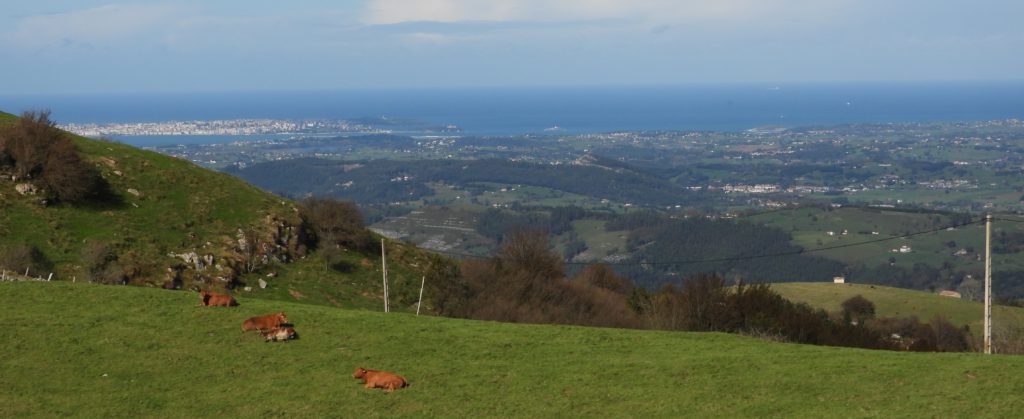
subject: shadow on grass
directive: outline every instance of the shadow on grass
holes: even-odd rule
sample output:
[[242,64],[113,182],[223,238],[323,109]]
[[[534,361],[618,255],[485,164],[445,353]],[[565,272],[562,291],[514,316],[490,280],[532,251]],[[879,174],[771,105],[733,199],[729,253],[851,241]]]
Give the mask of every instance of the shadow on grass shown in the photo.
[[97,182],[93,195],[81,202],[73,204],[76,208],[86,209],[95,211],[118,210],[126,208],[127,204],[122,197],[114,193],[109,183],[104,179],[100,178]]

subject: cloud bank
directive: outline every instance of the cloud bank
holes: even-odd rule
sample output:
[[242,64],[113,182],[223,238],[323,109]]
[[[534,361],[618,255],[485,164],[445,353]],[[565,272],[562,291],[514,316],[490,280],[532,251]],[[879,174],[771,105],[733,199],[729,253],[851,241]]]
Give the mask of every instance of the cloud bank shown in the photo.
[[539,21],[543,22],[618,19],[626,19],[657,23],[675,23],[714,20],[755,20],[787,15],[796,16],[832,14],[849,4],[850,0],[556,0],[491,0],[487,1],[469,0],[370,0],[366,6],[363,21],[369,24],[391,24],[422,21],[445,22],[489,21],[496,22],[521,21]]

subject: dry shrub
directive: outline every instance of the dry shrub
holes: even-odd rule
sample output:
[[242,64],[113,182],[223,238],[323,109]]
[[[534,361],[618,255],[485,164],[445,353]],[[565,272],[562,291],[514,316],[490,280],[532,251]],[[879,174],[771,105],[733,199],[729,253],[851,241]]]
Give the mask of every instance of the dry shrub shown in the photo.
[[993,323],[992,343],[993,353],[1020,355],[1024,354],[1024,327],[1019,325],[1007,322]]
[[[461,276],[465,284],[463,302],[457,305],[460,309],[455,315],[474,319],[530,323],[551,323],[619,327],[639,327],[639,321],[636,315],[630,308],[625,296],[610,290],[581,281],[571,281],[565,278],[560,257],[548,249],[547,235],[537,232],[517,232],[505,239],[503,247],[495,258],[468,260],[462,263]],[[450,293],[446,304],[452,305]]]
[[549,246],[549,239],[546,232],[539,230],[520,230],[507,235],[502,241],[503,245],[499,251],[495,260],[498,269],[506,274],[520,274],[532,277],[545,278],[559,278],[564,277],[563,263],[560,255],[552,251]]
[[575,276],[574,281],[583,284],[590,286],[607,290],[623,296],[627,296],[631,294],[634,288],[630,280],[617,274],[611,267],[605,264],[595,264],[588,266],[582,270]]
[[936,350],[940,352],[966,352],[973,350],[969,331],[965,328],[959,328],[955,326],[944,317],[940,316],[936,316],[930,320],[929,324],[934,331],[936,336]]
[[320,247],[337,246],[366,253],[379,253],[378,245],[372,233],[365,228],[362,215],[355,203],[327,198],[309,198],[302,201],[300,210],[304,219],[311,224]]
[[21,178],[30,179],[46,191],[51,199],[66,202],[79,202],[102,191],[103,183],[93,167],[81,159],[74,144],[49,119],[49,112],[25,112],[17,123],[0,128],[0,164],[13,165],[15,175]]
[[40,173],[39,180],[40,185],[51,194],[53,198],[65,202],[80,202],[100,191],[100,179],[95,170],[80,158],[74,144],[67,140],[55,142],[50,148],[43,166],[44,170]]
[[19,245],[0,246],[0,268],[22,274],[28,269],[30,274],[40,274],[51,269],[52,265],[46,258],[39,249],[32,245],[18,244]]

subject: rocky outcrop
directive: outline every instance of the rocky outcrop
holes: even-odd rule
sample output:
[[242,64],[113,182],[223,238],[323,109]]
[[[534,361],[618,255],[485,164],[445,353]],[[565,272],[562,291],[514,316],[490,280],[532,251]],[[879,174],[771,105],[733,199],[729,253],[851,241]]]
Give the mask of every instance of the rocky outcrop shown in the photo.
[[15,189],[19,194],[24,195],[36,195],[39,191],[38,187],[31,183],[20,183],[15,185]]
[[208,242],[201,250],[189,250],[179,253],[170,253],[169,256],[180,261],[176,266],[175,274],[165,279],[169,283],[174,278],[196,286],[214,281],[224,283],[229,289],[239,284],[240,277],[245,274],[258,271],[264,267],[273,263],[287,263],[306,254],[307,235],[299,217],[285,217],[277,215],[268,215],[255,225],[237,229],[233,237],[227,237],[219,241],[219,246]]

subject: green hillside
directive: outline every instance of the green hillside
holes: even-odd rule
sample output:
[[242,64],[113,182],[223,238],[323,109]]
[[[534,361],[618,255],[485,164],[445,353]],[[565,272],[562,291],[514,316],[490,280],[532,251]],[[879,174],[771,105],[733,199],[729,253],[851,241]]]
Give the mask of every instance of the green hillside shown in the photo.
[[[1016,416],[1024,406],[1017,393],[1024,384],[1023,358],[972,354],[921,354],[792,345],[716,333],[681,333],[495,323],[359,311],[241,297],[237,309],[197,307],[197,294],[132,287],[114,287],[85,284],[20,282],[0,284],[1,322],[9,328],[0,343],[0,417],[64,416],[95,417],[299,416],[588,417],[885,416]],[[280,310],[287,312],[301,338],[287,343],[266,343],[239,330],[242,320],[250,316]],[[411,387],[390,394],[362,388],[349,374],[358,366],[396,371],[409,379]]]
[[[983,329],[983,305],[977,302],[941,296],[926,292],[881,286],[860,284],[837,284],[836,283],[782,283],[772,284],[772,289],[791,301],[808,303],[812,306],[835,312],[841,311],[841,303],[854,296],[861,295],[874,303],[876,308],[876,317],[901,317],[916,316],[922,321],[927,321],[940,314],[956,325],[968,325],[977,336]],[[993,306],[993,325],[1005,324],[1020,326],[1024,326],[1024,308],[1001,306]]]
[[[964,221],[963,216],[955,217],[949,214],[925,212],[909,212],[858,207],[835,208],[809,208],[761,213],[748,217],[752,221],[783,229],[792,233],[794,243],[808,249],[843,245],[901,236],[910,233],[939,229],[932,233],[821,252],[820,255],[852,265],[865,264],[870,266],[889,263],[908,268],[919,262],[937,267],[947,264],[957,269],[980,270],[982,265],[977,256],[984,248],[984,225],[974,225],[951,229],[940,228]],[[1021,261],[1017,254],[997,254],[993,260],[993,264],[1007,270],[1020,269]],[[1021,231],[1019,225],[997,222],[994,226],[994,236],[998,236],[1002,231],[1011,232]],[[911,251],[907,253],[892,252],[905,244]],[[956,255],[957,250],[965,249],[964,255]]]
[[[266,192],[229,175],[202,168],[187,161],[114,142],[94,140],[68,134],[85,160],[92,164],[109,188],[109,196],[79,204],[42,205],[38,196],[19,194],[10,176],[0,176],[0,249],[30,246],[41,251],[45,267],[32,270],[31,276],[46,276],[53,271],[55,279],[69,281],[115,282],[112,278],[121,278],[135,285],[161,286],[179,280],[183,289],[222,288],[231,282],[239,283],[236,293],[347,307],[378,307],[381,295],[379,255],[347,252],[328,262],[318,253],[307,253],[301,238],[304,225],[295,203]],[[389,242],[395,256],[389,269],[399,291],[393,304],[399,310],[411,309],[421,277],[438,259],[401,243]],[[101,275],[90,269],[90,250],[109,249],[117,258]],[[247,256],[241,243],[243,238],[266,245],[251,260],[266,260],[252,269],[244,269]],[[9,114],[0,114],[0,124],[12,124],[19,119]],[[202,264],[188,259],[190,255],[204,259]],[[269,285],[264,289],[258,285],[261,279]]]

